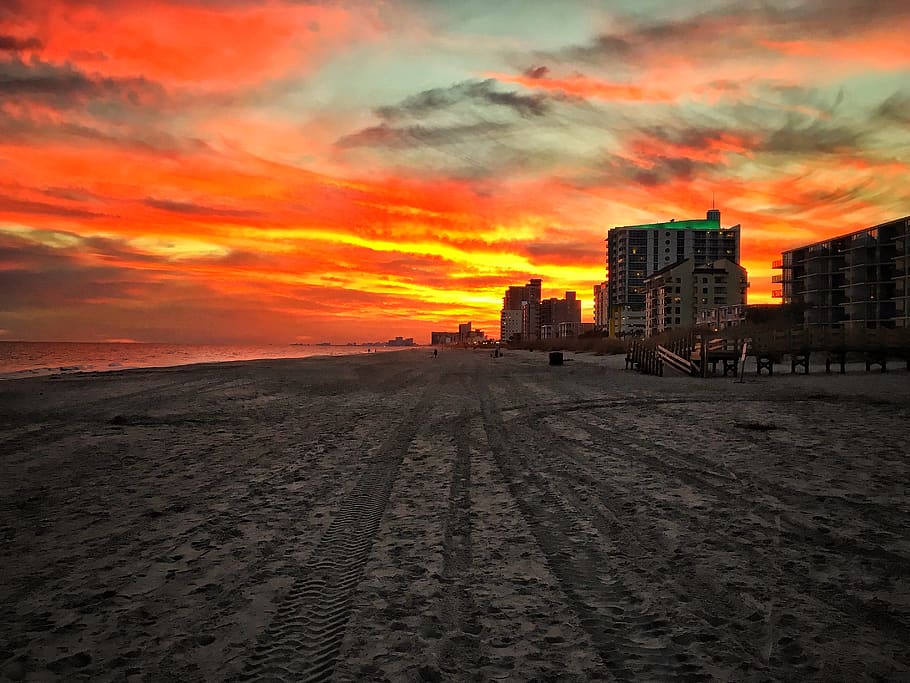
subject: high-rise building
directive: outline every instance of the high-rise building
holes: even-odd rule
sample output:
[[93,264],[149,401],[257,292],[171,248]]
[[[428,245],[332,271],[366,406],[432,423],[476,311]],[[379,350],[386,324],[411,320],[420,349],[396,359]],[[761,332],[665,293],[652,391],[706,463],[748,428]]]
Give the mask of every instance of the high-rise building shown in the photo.
[[[522,335],[523,339],[536,339],[539,328],[539,309],[542,285],[542,279],[530,279],[526,285],[520,286],[510,286],[505,291],[501,313],[500,339],[504,342],[518,334]],[[527,320],[527,328],[526,330],[523,320]]]
[[593,306],[594,316],[594,328],[600,330],[608,330],[608,317],[609,285],[608,281],[594,285],[594,302]]
[[720,210],[710,209],[704,219],[685,220],[616,227],[609,230],[606,241],[607,285],[607,322],[609,333],[614,336],[641,335],[645,333],[645,279],[657,271],[685,259],[692,259],[696,266],[723,259],[739,264],[740,257],[740,225],[722,229]]
[[888,222],[782,252],[782,259],[772,265],[782,269],[782,274],[773,276],[771,281],[782,284],[782,288],[773,292],[774,296],[783,299],[783,303],[802,307],[804,324],[811,327],[879,328],[910,327],[910,215]]
[[[566,291],[564,299],[551,298],[542,300],[540,304],[540,318],[539,323],[542,331],[546,326],[549,330],[548,335],[544,335],[543,331],[539,332],[542,339],[548,336],[559,336],[559,326],[565,323],[581,324],[581,303],[576,297],[576,291]],[[565,327],[561,329],[577,329],[574,327]]]

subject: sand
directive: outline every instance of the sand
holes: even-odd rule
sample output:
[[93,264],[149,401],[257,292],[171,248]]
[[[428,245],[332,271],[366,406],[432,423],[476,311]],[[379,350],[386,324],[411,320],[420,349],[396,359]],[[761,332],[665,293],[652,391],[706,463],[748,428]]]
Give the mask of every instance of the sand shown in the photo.
[[278,360],[16,380],[0,383],[0,571],[0,675],[13,680],[109,681],[382,680],[400,681],[651,680],[910,680],[910,460],[908,456],[910,377],[907,372],[748,376],[745,381],[644,376],[622,370],[622,359],[579,355],[551,368],[544,353],[512,352],[494,360],[486,352],[420,350],[337,359]]

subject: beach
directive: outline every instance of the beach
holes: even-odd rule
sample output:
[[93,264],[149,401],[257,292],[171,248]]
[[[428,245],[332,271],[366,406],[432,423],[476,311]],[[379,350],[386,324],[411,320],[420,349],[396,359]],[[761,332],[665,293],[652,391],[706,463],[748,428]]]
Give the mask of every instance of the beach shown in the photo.
[[376,355],[245,362],[28,378],[0,383],[0,541],[0,675],[11,680],[171,681],[322,680],[352,681],[631,680],[910,680],[910,457],[910,374],[900,366],[888,372],[755,376],[752,359],[743,383],[730,378],[653,377],[623,370],[623,358],[568,354],[564,366],[550,366],[544,353],[512,350],[495,359],[487,351],[421,349]]

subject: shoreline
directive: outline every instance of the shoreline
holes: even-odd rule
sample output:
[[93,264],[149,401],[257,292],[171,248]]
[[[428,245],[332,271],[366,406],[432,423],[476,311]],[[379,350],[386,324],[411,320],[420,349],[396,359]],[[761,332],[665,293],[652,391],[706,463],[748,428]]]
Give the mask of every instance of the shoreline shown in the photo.
[[898,678],[910,669],[910,605],[904,568],[910,559],[910,472],[904,438],[910,407],[907,372],[765,376],[749,381],[646,376],[613,368],[625,358],[578,355],[561,367],[549,367],[545,353],[510,351],[496,359],[481,351],[357,355],[337,364],[328,357],[242,361],[24,379],[0,383],[0,454],[8,485],[0,493],[0,536],[5,544],[0,591],[0,675],[16,680],[242,680],[279,672],[289,680],[334,674],[335,679],[662,679],[684,677],[771,681]]
[[[291,356],[291,355],[182,361],[177,363],[125,365],[119,362],[108,362],[107,367],[85,367],[81,365],[53,366],[40,366],[0,372],[0,382],[37,377],[55,377],[85,374],[97,374],[138,370],[149,370],[226,363],[251,362],[275,360],[302,360],[310,358],[341,358],[369,353],[365,348],[349,346],[323,347],[314,344],[312,347],[321,350],[325,348],[350,350],[357,349],[346,353],[319,352],[302,355]],[[423,347],[369,347],[373,353],[384,353],[418,349]],[[184,346],[195,348],[191,345],[165,345],[177,348]],[[200,344],[198,348],[210,348],[212,347]],[[163,346],[158,344],[149,344],[149,346]]]

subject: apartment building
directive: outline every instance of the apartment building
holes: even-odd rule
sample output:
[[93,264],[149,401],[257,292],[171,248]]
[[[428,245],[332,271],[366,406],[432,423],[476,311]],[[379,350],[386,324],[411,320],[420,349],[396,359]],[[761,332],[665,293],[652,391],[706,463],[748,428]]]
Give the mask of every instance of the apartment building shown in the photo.
[[552,298],[542,300],[540,306],[540,325],[551,325],[555,327],[562,323],[568,322],[573,323],[581,323],[581,302],[577,299],[575,291],[565,291],[565,299]]
[[594,285],[593,292],[593,298],[594,328],[600,330],[608,330],[609,326],[609,282],[605,281]]
[[745,268],[729,259],[720,259],[710,263],[698,263],[693,259],[685,259],[652,274],[645,279],[644,336],[652,336],[671,329],[694,326],[708,310],[746,304],[747,292],[749,285]]
[[782,273],[771,278],[782,286],[772,294],[787,303],[803,308],[803,324],[809,327],[857,328],[910,327],[910,215],[888,222],[785,251],[773,267],[782,269]]
[[532,330],[536,334],[539,327],[539,309],[542,283],[542,279],[530,279],[528,283],[524,285],[508,287],[504,293],[503,304],[500,321],[500,339],[505,342],[516,335],[522,335],[522,339],[530,339]]
[[738,265],[740,258],[740,225],[722,229],[720,210],[710,209],[704,219],[685,220],[616,227],[609,230],[606,240],[607,290],[607,328],[611,336],[641,335],[645,333],[645,280],[655,273],[685,259],[691,259],[696,266],[724,259]]

